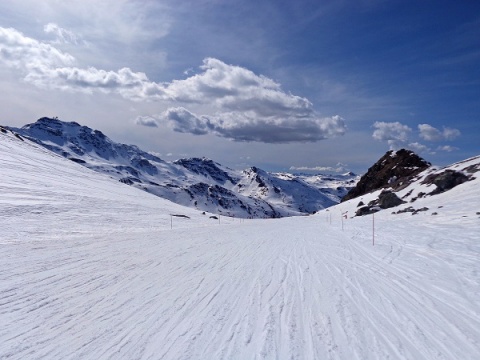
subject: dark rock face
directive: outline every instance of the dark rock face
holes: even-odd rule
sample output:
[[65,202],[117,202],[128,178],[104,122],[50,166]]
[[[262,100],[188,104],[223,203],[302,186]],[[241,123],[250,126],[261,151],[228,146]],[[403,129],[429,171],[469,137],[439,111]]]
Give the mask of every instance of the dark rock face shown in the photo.
[[355,214],[357,216],[362,216],[372,214],[379,211],[381,209],[377,207],[365,206],[364,206],[358,209],[357,210]]
[[350,190],[346,196],[342,198],[342,202],[365,194],[387,186],[397,189],[405,185],[416,175],[430,166],[431,164],[409,150],[402,149],[395,152],[389,151],[369,169],[366,174],[362,176],[360,180],[354,188]]
[[378,201],[378,205],[383,209],[385,209],[397,206],[406,203],[400,199],[397,195],[390,191],[383,191],[379,196]]
[[398,206],[405,203],[405,201],[401,200],[396,194],[390,191],[382,191],[377,199],[371,201],[368,205],[364,206],[358,208],[355,215],[360,216],[368,215],[376,212],[382,209],[386,209]]
[[202,175],[206,177],[210,177],[221,184],[225,184],[228,180],[233,184],[237,184],[238,180],[231,177],[228,173],[224,171],[220,168],[218,163],[206,158],[191,158],[187,159],[180,159],[174,162],[174,164],[180,165],[193,172],[197,174]]
[[462,173],[452,170],[446,170],[439,174],[432,174],[426,177],[422,183],[427,184],[432,184],[436,185],[436,189],[429,194],[434,195],[451,189],[456,186],[465,182],[469,180],[467,176]]

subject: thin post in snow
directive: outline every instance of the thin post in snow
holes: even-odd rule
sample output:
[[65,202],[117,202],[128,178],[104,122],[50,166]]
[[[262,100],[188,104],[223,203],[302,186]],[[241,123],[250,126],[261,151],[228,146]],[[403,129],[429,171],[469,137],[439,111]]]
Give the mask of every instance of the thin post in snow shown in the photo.
[[343,214],[341,214],[341,221],[342,227],[342,231],[344,231],[344,225],[343,218]]
[[374,246],[375,242],[375,219],[374,214],[376,213],[373,213],[372,216],[372,246]]
[[171,229],[173,229],[173,217],[174,216],[170,215],[171,221]]

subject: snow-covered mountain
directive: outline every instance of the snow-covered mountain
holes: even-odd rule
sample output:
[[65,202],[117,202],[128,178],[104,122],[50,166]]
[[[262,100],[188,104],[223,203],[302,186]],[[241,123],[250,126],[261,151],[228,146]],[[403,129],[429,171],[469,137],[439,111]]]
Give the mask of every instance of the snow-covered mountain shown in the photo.
[[[411,190],[407,203],[367,216],[342,216],[354,213],[360,200],[366,203],[377,198],[381,189],[341,203],[310,216],[258,220],[224,217],[212,220],[211,215],[159,198],[79,165],[31,141],[0,127],[0,340],[0,359],[18,360],[31,359],[304,359],[477,360],[480,352],[480,195],[479,156],[443,169],[427,169],[396,195],[401,198]],[[426,210],[414,213],[398,211],[410,207]],[[452,171],[465,174],[468,180],[459,175],[451,176]]]
[[355,174],[325,176],[317,175],[313,176],[269,173],[255,167],[242,171],[237,171],[223,166],[209,159],[203,158],[182,159],[172,162],[167,162],[135,146],[116,143],[100,132],[74,122],[64,122],[57,119],[42,118],[21,128],[11,128],[10,130],[39,144],[56,153],[96,171],[107,174],[119,181],[180,204],[202,210],[229,216],[262,218],[266,217],[271,218],[312,213],[338,203],[343,195],[355,184],[358,178]]

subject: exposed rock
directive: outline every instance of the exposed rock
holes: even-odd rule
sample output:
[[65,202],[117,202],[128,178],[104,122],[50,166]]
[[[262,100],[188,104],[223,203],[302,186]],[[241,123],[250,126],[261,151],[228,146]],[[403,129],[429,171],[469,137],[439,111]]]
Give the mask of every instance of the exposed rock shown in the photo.
[[358,209],[357,210],[355,214],[357,216],[362,216],[372,214],[381,210],[378,206],[365,206]]
[[378,205],[383,209],[391,208],[402,204],[406,203],[400,199],[397,195],[390,191],[382,191],[382,193],[380,193],[378,201]]
[[390,187],[396,190],[406,186],[410,182],[413,177],[430,166],[431,164],[409,150],[402,149],[395,152],[389,151],[369,169],[366,174],[362,176],[360,180],[354,188],[350,190],[348,194],[342,199],[342,202],[368,193],[381,188]]
[[[411,215],[415,215],[420,212],[428,211],[429,209],[426,207],[424,207],[419,209],[415,209],[411,206],[404,209],[399,210],[396,212],[391,213],[393,214],[397,214],[406,213],[408,212],[413,214]],[[432,213],[432,215],[437,215],[437,213]]]
[[190,219],[190,217],[186,215],[180,214],[170,214],[172,215],[170,216],[183,218]]
[[452,189],[452,188],[469,180],[468,176],[467,176],[462,173],[452,170],[445,170],[444,172],[437,174],[431,174],[426,177],[422,184],[432,184],[436,185],[436,189],[432,191],[429,195],[434,195]]

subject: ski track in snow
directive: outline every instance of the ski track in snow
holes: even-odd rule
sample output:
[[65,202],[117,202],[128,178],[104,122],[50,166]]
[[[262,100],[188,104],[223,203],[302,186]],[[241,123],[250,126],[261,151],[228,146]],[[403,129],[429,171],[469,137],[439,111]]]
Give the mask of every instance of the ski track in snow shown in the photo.
[[[340,221],[325,222],[324,213],[315,216],[274,220],[239,220],[221,218],[220,224],[203,215],[118,183],[32,145],[0,136],[0,217],[0,359],[478,359],[480,351],[479,219],[459,218],[448,223],[437,218],[377,215],[376,244],[372,246],[371,217],[348,219],[342,232]],[[173,213],[187,214],[191,219],[170,219]]]

